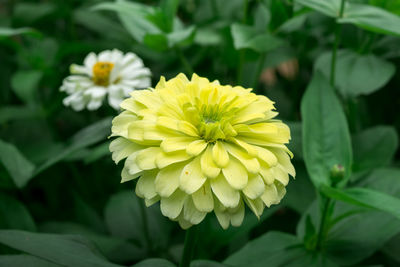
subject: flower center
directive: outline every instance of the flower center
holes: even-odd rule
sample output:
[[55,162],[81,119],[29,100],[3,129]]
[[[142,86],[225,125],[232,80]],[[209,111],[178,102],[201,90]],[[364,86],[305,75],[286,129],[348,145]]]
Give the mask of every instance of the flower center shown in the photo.
[[108,86],[109,84],[109,82],[110,74],[114,66],[114,64],[110,62],[100,62],[102,61],[95,63],[95,65],[93,67],[93,78],[92,76],[93,81],[96,85],[103,86]]
[[214,142],[218,140],[223,140],[231,136],[237,135],[236,134],[229,122],[230,116],[230,112],[220,110],[220,106],[216,105],[203,105],[199,113],[200,117],[200,121],[199,126],[200,134],[205,141],[210,142]]

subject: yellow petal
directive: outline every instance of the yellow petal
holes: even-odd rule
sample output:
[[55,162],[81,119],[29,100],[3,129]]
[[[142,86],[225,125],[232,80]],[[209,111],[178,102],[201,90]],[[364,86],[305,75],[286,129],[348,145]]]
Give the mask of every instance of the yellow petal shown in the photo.
[[260,165],[257,159],[253,157],[250,157],[246,152],[235,145],[228,144],[224,144],[230,154],[240,161],[246,168],[248,172],[255,174],[259,172],[260,166]]
[[247,184],[248,180],[248,174],[245,168],[239,161],[234,158],[231,158],[229,162],[228,166],[223,169],[222,168],[222,172],[230,186],[234,188],[239,190],[244,188]]
[[122,170],[121,174],[122,180],[121,178],[121,183],[122,183],[138,178],[141,174],[142,176],[143,171],[141,170],[140,170],[132,175],[130,174],[129,173],[127,168],[125,166]]
[[265,205],[262,199],[260,198],[258,198],[253,200],[245,196],[244,197],[245,201],[250,208],[253,212],[258,218],[261,216],[264,209]]
[[230,221],[230,216],[228,212],[226,212],[226,208],[223,206],[224,205],[217,200],[216,201],[215,209],[214,211],[218,221],[223,229],[227,229],[229,227]]
[[260,172],[259,172],[263,179],[264,179],[266,185],[267,184],[272,184],[274,182],[275,178],[274,174],[269,166],[262,162],[261,165]]
[[281,198],[279,197],[277,188],[276,188],[275,184],[270,184],[272,185],[266,185],[265,191],[261,197],[262,201],[264,202],[267,207],[269,207],[274,204],[278,204],[279,203]]
[[177,151],[169,153],[168,153],[161,151],[162,152],[158,154],[155,160],[156,162],[156,166],[160,169],[164,168],[169,165],[171,164],[181,162],[189,159],[193,156],[188,155],[186,152],[187,151]]
[[179,181],[180,185],[180,189],[188,194],[191,194],[195,192],[203,185],[206,180],[206,176],[202,173],[200,163],[200,157],[198,157],[188,163],[183,169],[180,175]]
[[231,221],[232,226],[238,227],[242,224],[244,217],[245,212],[245,208],[243,202],[244,201],[240,201],[240,203],[236,209],[232,212],[231,213],[230,221]]
[[163,197],[169,197],[179,186],[179,176],[184,166],[183,164],[174,164],[160,170],[157,175],[155,181],[155,189],[158,194]]
[[145,203],[146,207],[149,207],[154,204],[160,200],[160,196],[157,195],[157,196],[151,199],[145,199]]
[[288,184],[289,180],[289,176],[287,172],[285,171],[281,165],[279,165],[277,166],[272,168],[271,170],[276,180],[277,180],[283,184],[285,187]]
[[206,212],[210,212],[213,210],[214,206],[213,196],[209,182],[206,182],[202,187],[192,194],[193,203],[199,211]]
[[277,156],[279,164],[284,168],[286,172],[287,172],[293,177],[295,177],[296,173],[295,169],[290,160],[289,156],[284,150],[275,148],[270,148],[271,151]]
[[112,136],[121,136],[127,138],[128,136],[128,129],[131,123],[138,120],[138,117],[132,113],[128,111],[125,111],[113,119],[112,124]]
[[186,121],[179,121],[178,126],[179,131],[180,131],[185,134],[190,136],[197,137],[199,136],[197,128],[195,127],[190,123]]
[[196,140],[192,142],[186,147],[186,150],[187,154],[194,156],[200,155],[199,154],[207,147],[207,143],[203,140]]
[[155,177],[156,173],[153,171],[147,171],[140,177],[137,183],[135,191],[138,196],[144,198],[148,199],[152,199],[157,196],[157,194],[155,188]]
[[144,170],[148,170],[156,168],[156,159],[157,155],[161,153],[163,151],[158,147],[151,147],[144,149],[139,152],[136,158],[136,162],[140,169]]
[[133,153],[144,148],[141,146],[128,140],[128,139],[121,137],[116,139],[111,142],[109,147],[110,151],[112,154],[112,159],[117,163],[121,160],[127,157]]
[[208,177],[210,178],[214,178],[217,177],[220,172],[220,168],[217,167],[213,160],[212,155],[212,151],[211,146],[208,146],[205,151],[201,156],[201,160],[200,160],[202,172]]
[[197,140],[191,137],[183,136],[181,137],[176,137],[168,138],[162,141],[160,145],[164,152],[172,152],[180,150],[185,150],[192,142]]
[[194,204],[191,198],[187,198],[187,199],[184,205],[183,214],[185,220],[186,220],[192,224],[197,224],[201,222],[205,217],[207,213],[205,212],[198,211]]
[[165,198],[161,197],[160,205],[161,211],[163,215],[170,218],[171,219],[176,219],[182,211],[183,205],[187,196],[185,193],[180,190],[176,190],[171,196]]
[[213,160],[218,167],[223,168],[227,166],[229,162],[229,156],[225,148],[223,143],[220,141],[216,141],[215,145],[212,148],[212,152]]
[[[143,171],[137,164],[136,161],[137,156],[139,152],[140,151],[137,151],[130,155],[126,160],[124,165],[124,169],[126,169],[127,173],[130,177],[135,177],[135,178],[141,175]],[[122,183],[123,182],[128,181],[123,179]]]
[[243,189],[243,192],[247,197],[251,199],[255,199],[259,197],[264,193],[265,187],[264,181],[260,175],[253,175],[249,177],[249,178],[247,186]]
[[237,206],[239,202],[240,198],[240,193],[236,190],[230,186],[223,175],[220,174],[219,176],[214,179],[211,180],[211,187],[214,194],[225,207],[229,207],[233,208]]
[[271,167],[276,165],[278,161],[277,157],[275,155],[270,149],[259,147],[257,146],[256,148],[258,152],[258,158],[265,162],[267,165]]

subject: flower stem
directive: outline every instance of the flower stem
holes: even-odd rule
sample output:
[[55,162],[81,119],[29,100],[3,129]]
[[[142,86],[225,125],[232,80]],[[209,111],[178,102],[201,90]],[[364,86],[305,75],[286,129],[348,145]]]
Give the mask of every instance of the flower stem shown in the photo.
[[181,261],[179,265],[179,267],[189,267],[192,259],[195,246],[197,242],[197,226],[193,226],[186,230],[186,233],[184,245],[184,249]]
[[[337,50],[340,42],[340,38],[342,26],[336,22],[335,23],[335,37],[334,46],[332,51],[331,68],[330,79],[330,83],[334,88],[335,84],[335,80],[336,64]],[[341,4],[338,18],[340,18],[343,16],[344,8],[346,0],[341,0]]]
[[319,228],[316,245],[316,250],[320,250],[321,248],[322,243],[325,237],[325,232],[328,215],[329,208],[331,203],[331,199],[327,198],[326,198],[322,196],[322,201],[324,202],[322,214],[320,223]]
[[262,71],[264,66],[264,64],[266,57],[266,53],[262,53],[264,54],[261,54],[259,61],[257,65],[257,66],[254,79],[252,88],[253,88],[257,87],[260,77]]
[[150,253],[152,252],[151,242],[149,232],[148,225],[147,214],[145,208],[145,203],[140,198],[139,200],[140,214],[142,218],[143,229],[145,238],[147,252]]
[[190,77],[193,73],[193,70],[190,64],[186,58],[185,57],[182,51],[179,47],[176,47],[176,52],[182,64],[185,69],[185,70]]

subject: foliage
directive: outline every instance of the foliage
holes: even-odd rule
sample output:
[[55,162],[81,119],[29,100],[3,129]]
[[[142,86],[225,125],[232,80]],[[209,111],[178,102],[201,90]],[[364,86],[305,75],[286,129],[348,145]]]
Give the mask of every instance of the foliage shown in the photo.
[[0,266],[174,266],[180,261],[183,250],[184,233],[178,226],[161,215],[158,207],[144,208],[142,200],[135,196],[132,183],[119,184],[121,165],[115,166],[108,150],[111,120],[118,112],[105,106],[94,112],[87,111],[75,112],[61,104],[65,95],[58,90],[72,63],[81,64],[87,53],[116,48],[139,55],[153,74],[153,83],[162,75],[170,78],[182,71],[188,75],[194,71],[201,76],[220,80],[222,84],[240,84],[272,99],[280,112],[279,118],[288,123],[292,133],[291,148],[298,177],[288,185],[286,197],[279,206],[266,210],[259,220],[248,212],[241,227],[223,230],[213,216],[209,216],[198,226],[199,236],[192,266],[372,266],[398,266],[400,262],[400,156],[398,148],[398,134],[400,129],[398,77],[400,34],[400,7],[396,1],[372,0],[230,0],[163,0],[129,1],[125,0],[49,1],[5,1],[0,10],[0,184]]

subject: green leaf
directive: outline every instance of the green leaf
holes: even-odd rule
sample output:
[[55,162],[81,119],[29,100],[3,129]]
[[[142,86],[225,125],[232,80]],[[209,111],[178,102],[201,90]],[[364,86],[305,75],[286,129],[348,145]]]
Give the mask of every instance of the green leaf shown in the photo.
[[[342,95],[355,97],[354,96],[370,94],[385,86],[393,76],[395,72],[395,65],[383,59],[377,57],[371,54],[367,55],[362,55],[349,50],[342,50],[337,53],[337,57],[335,83]],[[332,53],[328,52],[320,56],[315,63],[315,69],[321,71],[326,77],[330,77],[331,65],[331,59]]]
[[62,151],[63,152],[58,152],[41,165],[38,168],[35,172],[35,176],[36,175],[56,163],[62,160],[74,152],[85,147],[87,147],[105,139],[110,133],[111,125],[111,118],[107,117],[81,130],[77,133],[71,138],[69,146]]
[[369,173],[369,175],[365,177],[361,180],[357,186],[374,189],[379,191],[384,192],[393,196],[400,196],[400,185],[399,181],[400,173],[400,169],[392,168],[382,168],[380,169],[376,169]]
[[176,13],[178,9],[179,4],[179,0],[162,0],[160,4],[160,8],[164,15],[165,15],[166,21],[166,27],[168,32],[172,31],[173,29],[173,23],[175,16]]
[[195,34],[195,27],[193,26],[188,27],[188,28],[180,30],[176,30],[171,33],[170,32],[167,36],[168,44],[169,48],[174,48],[172,47],[179,46],[188,45],[193,41]]
[[19,98],[27,103],[32,103],[36,99],[34,99],[37,88],[38,90],[39,83],[43,75],[43,72],[34,70],[28,71],[19,71],[14,74],[11,79],[11,85],[15,93]]
[[86,165],[94,162],[110,154],[109,146],[110,142],[107,141],[107,142],[101,144],[97,146],[91,150],[89,155],[85,157],[84,161]]
[[341,107],[340,102],[325,77],[318,72],[316,72],[303,97],[301,104],[301,112],[303,120],[303,154],[308,172],[313,183],[318,187],[323,184],[327,185],[330,184],[330,172],[333,166],[339,164],[343,166],[345,170],[345,178],[347,179],[350,174],[352,158],[352,151],[349,131],[345,115]]
[[322,1],[318,0],[296,0],[296,2],[331,17],[335,17],[339,23],[350,23],[367,30],[379,33],[394,35],[400,35],[400,17],[383,9],[369,5],[354,3],[347,1],[343,11],[343,16],[339,19],[341,0],[326,0]]
[[101,3],[93,7],[94,10],[111,10],[117,12],[122,23],[127,30],[132,36],[136,40],[142,43],[146,34],[152,34],[161,33],[160,29],[155,26],[151,21],[147,19],[148,16],[154,14],[155,9],[149,6],[139,3],[129,2],[122,0],[117,0],[116,2],[110,3]]
[[241,249],[227,258],[224,262],[230,266],[246,266],[250,267],[267,266],[271,267],[280,266],[337,266],[321,255],[313,254],[305,249],[301,241],[292,235],[284,233],[271,231],[254,240],[250,241]]
[[25,186],[29,181],[31,179],[35,169],[35,166],[29,160],[25,158],[23,154],[13,145],[0,140],[0,161],[4,166],[12,178],[17,187],[21,188]]
[[396,261],[398,263],[400,263],[400,234],[398,234],[398,235],[394,237],[388,242],[387,242],[381,250],[384,254],[390,257]]
[[33,3],[21,2],[17,2],[14,8],[13,17],[14,20],[18,20],[20,22],[24,25],[28,25],[33,23],[39,19],[43,18],[43,17],[48,15],[57,10],[57,7],[55,3],[49,2],[41,2]]
[[38,35],[39,33],[35,30],[31,28],[22,28],[14,29],[10,28],[0,27],[0,37],[5,36],[10,36],[22,34],[29,34]]
[[36,107],[24,106],[13,106],[9,105],[11,106],[2,106],[0,109],[0,123],[4,123],[13,120],[29,119],[41,117],[44,115],[44,112]]
[[386,212],[400,219],[400,199],[384,193],[374,190],[362,188],[339,189],[326,186],[322,186],[321,189],[324,194],[329,197],[338,200],[362,207],[370,208]]
[[60,235],[52,234],[34,233],[16,230],[0,230],[0,243],[13,248],[63,266],[74,267],[91,267],[95,266],[104,267],[116,267],[120,265],[113,264],[105,260],[91,244],[85,239],[79,236],[69,235]]
[[[140,205],[144,205],[143,200],[139,199],[132,190],[120,192],[112,196],[106,205],[104,213],[106,223],[112,235],[124,239],[132,239],[140,243],[141,247],[146,247],[148,241],[146,236],[148,235],[151,241],[149,245],[156,247],[165,247],[167,244],[169,229],[168,221],[161,214],[159,208],[155,205],[151,207],[143,207],[146,218],[143,218]],[[145,227],[144,223],[146,219],[147,223]]]
[[80,235],[84,236],[94,243],[101,253],[105,255],[108,259],[114,262],[122,263],[126,262],[139,260],[145,257],[145,252],[143,248],[125,240],[119,238],[97,233],[90,229],[78,224],[70,222],[48,222],[40,225],[40,230],[45,232],[61,234],[69,234]]
[[361,171],[370,170],[376,168],[382,167],[389,164],[398,148],[398,139],[396,131],[394,127],[386,126],[377,126],[363,131],[353,137],[353,141],[354,161],[353,169],[356,171]]
[[57,267],[62,266],[39,258],[34,256],[22,254],[18,255],[0,255],[0,266],[24,267],[28,266],[31,267]]
[[385,34],[400,36],[400,16],[396,15],[385,10],[374,6],[354,3],[349,4],[346,8],[343,17],[337,20],[340,23],[351,23],[356,25],[364,29],[375,32]]
[[252,28],[251,26],[243,25],[235,23],[231,27],[231,31],[234,43],[235,48],[239,50],[240,49],[251,49],[255,51],[260,53],[264,53],[270,51],[279,47],[285,43],[282,40],[268,33],[258,33],[256,29]]
[[205,28],[200,28],[196,30],[196,35],[195,33],[194,41],[195,43],[204,46],[208,46],[219,45],[222,41],[222,37],[220,33],[216,30],[209,27],[203,27]]
[[32,231],[36,231],[36,226],[34,221],[29,212],[23,204],[17,200],[5,194],[0,193],[0,229],[15,229]]
[[163,51],[167,50],[169,46],[167,36],[163,33],[156,33],[154,34],[146,34],[143,40],[143,43],[150,48],[157,51]]
[[326,0],[322,1],[318,0],[295,0],[296,3],[306,6],[312,9],[331,17],[336,17],[339,15],[340,5],[341,0]]
[[163,259],[154,258],[152,259],[147,259],[140,262],[132,266],[133,267],[176,267],[176,265],[172,263],[167,260]]
[[227,265],[217,262],[209,260],[195,260],[190,262],[190,267],[229,267],[229,265]]

